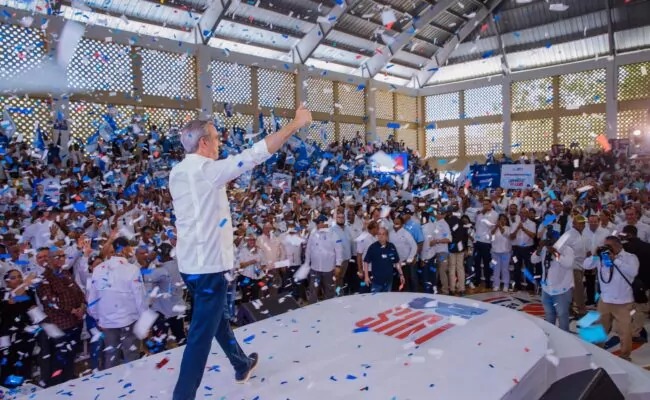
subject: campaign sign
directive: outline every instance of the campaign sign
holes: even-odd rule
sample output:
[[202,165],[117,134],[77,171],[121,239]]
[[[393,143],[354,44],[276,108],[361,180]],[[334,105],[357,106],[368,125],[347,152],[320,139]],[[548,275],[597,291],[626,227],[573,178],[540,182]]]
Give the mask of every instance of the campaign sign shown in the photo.
[[501,166],[500,186],[506,189],[521,189],[533,187],[535,183],[535,166],[527,164],[505,164]]
[[490,188],[495,188],[500,186],[501,172],[501,165],[495,164],[489,164],[479,165],[477,164],[470,167],[471,173],[471,179],[472,187],[481,189]]
[[408,153],[394,153],[389,155],[395,164],[392,169],[382,166],[376,164],[371,162],[372,166],[372,172],[375,174],[385,173],[394,174],[404,174],[408,169]]

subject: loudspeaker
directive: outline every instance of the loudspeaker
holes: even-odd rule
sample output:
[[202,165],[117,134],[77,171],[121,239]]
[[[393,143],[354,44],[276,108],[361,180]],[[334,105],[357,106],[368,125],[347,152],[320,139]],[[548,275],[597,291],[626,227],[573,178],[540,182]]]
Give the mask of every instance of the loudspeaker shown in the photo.
[[246,303],[240,305],[237,314],[237,325],[241,326],[282,314],[288,311],[300,308],[300,307],[294,298],[289,295],[284,296],[272,296],[262,299],[256,300]]
[[602,367],[592,371],[592,369],[578,372],[565,377],[554,383],[539,400],[624,400],[624,397],[607,373]]

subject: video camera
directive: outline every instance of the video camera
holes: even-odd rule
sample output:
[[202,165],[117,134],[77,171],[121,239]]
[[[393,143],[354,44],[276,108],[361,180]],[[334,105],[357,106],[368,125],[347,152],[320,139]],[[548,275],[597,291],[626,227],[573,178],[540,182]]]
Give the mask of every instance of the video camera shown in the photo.
[[600,259],[603,265],[607,267],[611,267],[613,263],[611,255],[613,254],[613,250],[610,246],[606,245],[604,245],[597,248],[596,253]]

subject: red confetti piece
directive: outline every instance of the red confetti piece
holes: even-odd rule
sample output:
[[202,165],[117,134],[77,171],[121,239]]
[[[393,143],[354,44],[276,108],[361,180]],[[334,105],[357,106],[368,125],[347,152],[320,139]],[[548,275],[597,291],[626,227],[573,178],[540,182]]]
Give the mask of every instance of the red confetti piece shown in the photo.
[[163,358],[161,361],[156,364],[156,369],[160,369],[166,365],[169,361],[169,359],[167,358]]
[[518,379],[514,378],[513,377],[513,381],[516,385],[517,384],[519,383]]
[[529,352],[530,351],[529,348],[525,347],[527,348],[524,348],[525,353],[526,352]]
[[55,371],[51,376],[53,378],[59,376],[62,372],[61,368],[60,370]]
[[488,24],[486,23],[482,25],[480,31],[483,32],[487,31],[488,27]]

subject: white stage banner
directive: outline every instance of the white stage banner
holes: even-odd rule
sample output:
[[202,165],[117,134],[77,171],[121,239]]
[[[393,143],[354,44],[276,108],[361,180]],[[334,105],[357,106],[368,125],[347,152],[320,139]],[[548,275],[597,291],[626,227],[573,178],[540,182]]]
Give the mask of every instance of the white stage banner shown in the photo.
[[507,189],[523,189],[528,187],[532,187],[535,183],[535,165],[519,164],[505,164],[501,166],[501,172],[500,187]]

